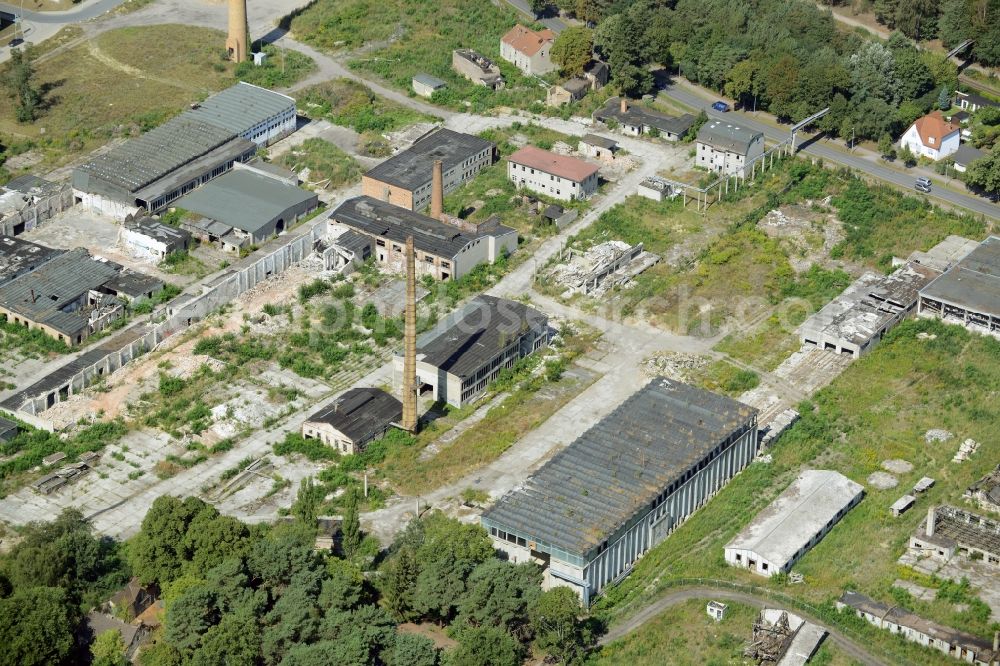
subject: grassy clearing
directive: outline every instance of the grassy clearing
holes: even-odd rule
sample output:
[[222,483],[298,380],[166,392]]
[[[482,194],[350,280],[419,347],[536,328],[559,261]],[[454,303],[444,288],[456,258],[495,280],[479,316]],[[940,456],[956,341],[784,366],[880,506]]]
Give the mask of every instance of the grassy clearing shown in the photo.
[[[217,30],[170,24],[119,29],[106,32],[96,38],[36,63],[36,84],[41,88],[43,100],[40,118],[29,125],[14,122],[13,98],[0,95],[0,132],[18,137],[43,155],[43,166],[57,166],[88,152],[114,138],[135,136],[160,124],[192,103],[233,84],[239,78],[234,64],[223,59],[224,34]],[[245,74],[254,81],[287,85],[315,67],[311,60],[290,56],[287,62],[295,64],[281,80],[266,73],[274,69],[258,68]]]
[[800,347],[800,341],[789,321],[777,315],[773,315],[748,331],[738,331],[727,336],[717,345],[715,349],[747,364],[765,371],[772,371]]
[[[705,608],[709,599],[693,599],[672,607],[631,634],[597,651],[585,662],[589,666],[615,666],[628,663],[633,666],[658,666],[662,664],[710,666],[750,663],[741,655],[752,634],[752,625],[758,614],[757,608],[740,603],[729,601],[726,615],[719,623],[708,617]],[[847,657],[827,639],[808,663],[819,666],[852,666],[857,663]]]
[[[867,487],[867,498],[794,566],[805,576],[806,585],[782,587],[783,592],[824,608],[847,587],[886,601],[895,598],[889,588],[900,573],[896,562],[921,517],[921,508],[895,520],[886,508],[924,474],[938,482],[920,501],[922,507],[945,502],[960,503],[963,489],[993,467],[1000,453],[1000,443],[993,435],[1000,426],[1000,412],[989,407],[1000,393],[1000,342],[931,320],[907,321],[895,329],[873,353],[851,365],[835,382],[799,408],[803,418],[772,447],[773,463],[753,463],[663,543],[642,558],[632,575],[600,602],[599,611],[611,617],[658,593],[672,577],[698,576],[780,587],[749,573],[725,566],[722,547],[757,513],[794,479],[802,468],[835,469]],[[964,611],[949,600],[909,603],[911,608],[929,618],[988,637],[993,635],[989,620],[976,605]],[[857,630],[870,637],[873,648],[881,646],[907,655],[910,664],[939,664],[939,656],[861,624]],[[899,488],[881,491],[867,485],[867,476],[880,468],[881,461],[898,457],[914,463],[913,472],[899,476]],[[950,462],[959,442],[969,437],[983,444],[975,458],[960,465]],[[928,445],[922,436],[929,428],[946,428],[956,436],[946,444]],[[921,332],[936,335],[934,339],[918,339]]]
[[[319,0],[293,19],[291,28],[298,39],[327,51],[351,50],[366,45],[371,49],[350,62],[350,67],[374,73],[401,90],[410,91],[412,75],[424,71],[447,81],[448,88],[435,94],[433,101],[452,108],[465,109],[467,104],[476,112],[499,106],[531,107],[542,109],[545,91],[536,80],[524,76],[514,66],[499,59],[499,38],[519,21],[518,15],[504,4],[455,0],[427,3],[420,0],[350,0],[346,2]],[[496,92],[471,83],[451,69],[452,50],[456,48],[472,48],[497,62],[506,80],[506,89]]]
[[305,169],[309,169],[309,181],[317,186],[329,190],[360,180],[362,168],[355,159],[330,142],[319,138],[309,138],[280,157],[279,164],[297,173]]
[[692,378],[695,383],[708,390],[736,397],[760,384],[760,378],[755,372],[741,368],[725,360],[717,360],[707,365]]
[[679,199],[657,202],[632,194],[621,204],[604,213],[594,224],[569,241],[575,246],[582,248],[612,239],[622,240],[632,245],[643,242],[645,250],[656,253],[665,253],[683,239],[699,233],[713,224],[713,220],[684,207]]
[[434,122],[441,119],[420,113],[380,97],[362,84],[350,79],[336,79],[311,86],[298,93],[300,111],[312,118],[324,118],[335,124],[351,128],[360,133],[373,132],[378,133],[394,131],[418,122]]

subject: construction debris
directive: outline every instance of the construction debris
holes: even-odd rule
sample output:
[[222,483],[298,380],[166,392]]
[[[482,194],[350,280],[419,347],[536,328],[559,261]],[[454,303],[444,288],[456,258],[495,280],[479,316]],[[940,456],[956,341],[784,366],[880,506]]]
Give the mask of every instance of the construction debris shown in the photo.
[[576,293],[581,293],[599,297],[612,288],[627,288],[635,277],[659,262],[661,258],[657,255],[644,251],[642,242],[633,247],[621,241],[614,240],[598,244],[583,252],[569,248],[567,260],[553,269],[549,276],[558,284],[567,288],[563,295],[564,299]]
[[959,463],[969,459],[979,448],[980,444],[974,440],[970,439],[966,439],[960,446],[959,449],[953,458],[953,462]]
[[669,352],[655,355],[645,360],[642,365],[642,372],[649,377],[663,376],[680,381],[689,382],[694,375],[708,364],[709,360],[703,356],[679,353]]
[[950,440],[954,435],[949,431],[941,429],[931,429],[926,432],[925,437],[926,443],[944,442]]
[[799,412],[792,408],[788,408],[780,413],[772,420],[761,429],[762,434],[761,445],[762,449],[767,447],[798,420],[800,416]]
[[825,636],[826,630],[807,622],[803,618],[780,609],[771,609],[765,608],[760,613],[754,623],[751,641],[744,651],[743,656],[754,660],[759,664],[773,664],[781,666],[802,666],[807,662]]

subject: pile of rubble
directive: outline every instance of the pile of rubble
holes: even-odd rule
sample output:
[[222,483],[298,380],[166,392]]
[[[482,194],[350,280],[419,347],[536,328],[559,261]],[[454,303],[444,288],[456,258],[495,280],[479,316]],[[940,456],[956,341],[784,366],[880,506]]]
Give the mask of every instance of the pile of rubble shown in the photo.
[[690,382],[692,376],[708,364],[709,359],[703,356],[671,352],[656,354],[642,362],[641,369],[646,376],[653,377],[664,376],[671,379],[684,382]]
[[641,243],[635,246],[631,246],[621,241],[613,240],[595,245],[583,252],[569,249],[569,260],[556,266],[549,275],[558,284],[566,288],[563,297],[568,297],[576,293],[581,293],[599,297],[612,288],[628,288],[635,277],[660,261],[660,256],[644,251]]
[[942,429],[930,429],[925,434],[925,440],[928,444],[932,443],[949,441],[954,435],[950,432]]
[[759,664],[776,664],[785,654],[797,628],[793,629],[790,624],[788,613],[783,610],[774,622],[770,622],[763,611],[754,623],[752,637],[750,643],[744,650],[744,657],[755,660]]
[[953,462],[959,463],[969,459],[978,449],[980,445],[979,443],[972,439],[966,439],[961,445],[953,458]]

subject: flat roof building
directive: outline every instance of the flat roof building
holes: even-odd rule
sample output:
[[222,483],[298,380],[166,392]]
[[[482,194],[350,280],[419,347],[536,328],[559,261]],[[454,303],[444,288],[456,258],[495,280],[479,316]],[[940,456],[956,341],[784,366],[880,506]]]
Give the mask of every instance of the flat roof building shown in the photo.
[[860,593],[848,590],[844,592],[836,603],[837,610],[849,609],[858,616],[877,627],[902,636],[906,639],[937,650],[956,659],[983,666],[997,666],[1000,662],[1000,653],[991,641],[929,621],[895,604],[889,604],[877,601]]
[[764,138],[763,134],[729,121],[719,120],[711,120],[702,126],[697,135],[695,165],[728,176],[738,175],[745,178],[752,162],[762,156],[764,151]]
[[414,236],[417,275],[430,275],[439,280],[457,279],[468,273],[481,263],[492,263],[501,256],[512,253],[517,248],[517,232],[494,219],[473,227],[453,225],[368,196],[359,196],[344,201],[330,215],[330,235],[334,240],[350,229],[372,239],[375,261],[401,271],[404,267],[404,245],[408,236]]
[[735,400],[665,378],[655,378],[607,415],[484,513],[480,521],[490,534],[495,546],[516,563],[535,561],[544,567],[543,587],[566,586],[577,592],[586,606],[610,584],[627,575],[639,557],[657,544],[752,460],[757,450],[757,410]]
[[424,98],[431,98],[434,92],[445,89],[447,86],[446,82],[438,78],[425,73],[417,73],[412,77],[411,84],[413,91]]
[[160,262],[170,253],[185,251],[190,247],[192,240],[192,235],[187,231],[167,224],[147,216],[126,219],[119,231],[119,244],[130,254],[138,258]]
[[[503,370],[513,367],[518,361],[547,345],[549,339],[548,318],[544,313],[518,302],[481,294],[456,312],[441,320],[435,328],[419,337],[417,341],[417,380],[422,393],[430,393],[434,400],[461,407],[477,399]],[[393,362],[398,377],[403,372],[403,356],[397,355]]]
[[570,201],[587,198],[596,191],[598,184],[598,167],[581,159],[560,155],[528,144],[508,157],[508,178],[519,188],[525,188],[557,199]]
[[431,203],[433,163],[439,159],[442,163],[442,175],[443,193],[447,194],[464,183],[472,180],[483,169],[493,164],[496,158],[496,145],[476,136],[453,131],[445,128],[438,128],[421,137],[409,148],[389,158],[363,175],[362,180],[362,194],[412,210],[421,211]]
[[63,250],[54,249],[15,237],[7,236],[0,236],[0,285],[32,271],[56,256],[62,254]]
[[909,551],[920,557],[928,557],[946,563],[958,554],[969,557],[976,553],[983,563],[995,567],[1000,567],[1000,522],[953,506],[943,505],[929,508],[926,520],[917,529],[909,540]]
[[188,194],[176,202],[176,206],[218,222],[242,233],[250,243],[258,243],[273,235],[283,233],[299,219],[318,207],[318,198],[315,193],[289,184],[260,172],[243,169],[236,169],[219,177]]
[[990,236],[956,264],[919,291],[918,315],[941,318],[946,322],[962,324],[970,330],[1000,337],[1000,236]]
[[801,344],[852,356],[857,358],[871,351],[889,331],[913,311],[916,305],[919,291],[938,276],[938,271],[923,265],[908,262],[888,276],[867,272],[798,328]]
[[400,422],[402,415],[402,402],[379,388],[355,388],[347,391],[332,402],[306,419],[302,426],[302,437],[318,439],[345,455],[360,453],[370,441],[382,438],[394,424]]
[[748,569],[752,572],[769,577],[781,572],[788,573],[794,563],[821,540],[843,516],[861,500],[865,488],[837,472],[825,470],[806,470],[778,497],[725,546],[725,560],[730,565]]

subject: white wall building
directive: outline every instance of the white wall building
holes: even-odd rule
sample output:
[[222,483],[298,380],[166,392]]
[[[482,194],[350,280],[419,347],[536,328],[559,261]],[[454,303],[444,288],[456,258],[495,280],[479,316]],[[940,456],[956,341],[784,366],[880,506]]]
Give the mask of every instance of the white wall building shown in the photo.
[[764,153],[764,134],[743,127],[729,121],[713,120],[702,126],[697,135],[695,165],[723,175],[736,175],[745,176],[749,173],[751,163]]
[[576,158],[560,155],[529,145],[517,151],[508,157],[508,178],[519,188],[525,188],[555,199],[570,201],[587,198],[596,191],[598,184],[598,167],[585,161]]
[[933,160],[939,160],[953,154],[958,151],[960,144],[960,128],[946,121],[940,111],[934,111],[929,114],[918,119],[905,131],[899,142],[901,148],[907,148],[915,155],[919,157],[926,157]]
[[523,72],[528,75],[537,75],[549,72],[556,68],[551,59],[550,51],[556,36],[554,32],[547,28],[536,32],[522,25],[518,24],[501,38],[500,47],[500,54],[503,59],[515,65]]
[[725,547],[725,560],[730,565],[748,569],[755,573],[769,577],[781,572],[789,572],[793,564],[822,539],[842,517],[862,499],[865,488],[837,472],[825,470],[806,470],[773,502],[765,509]]

